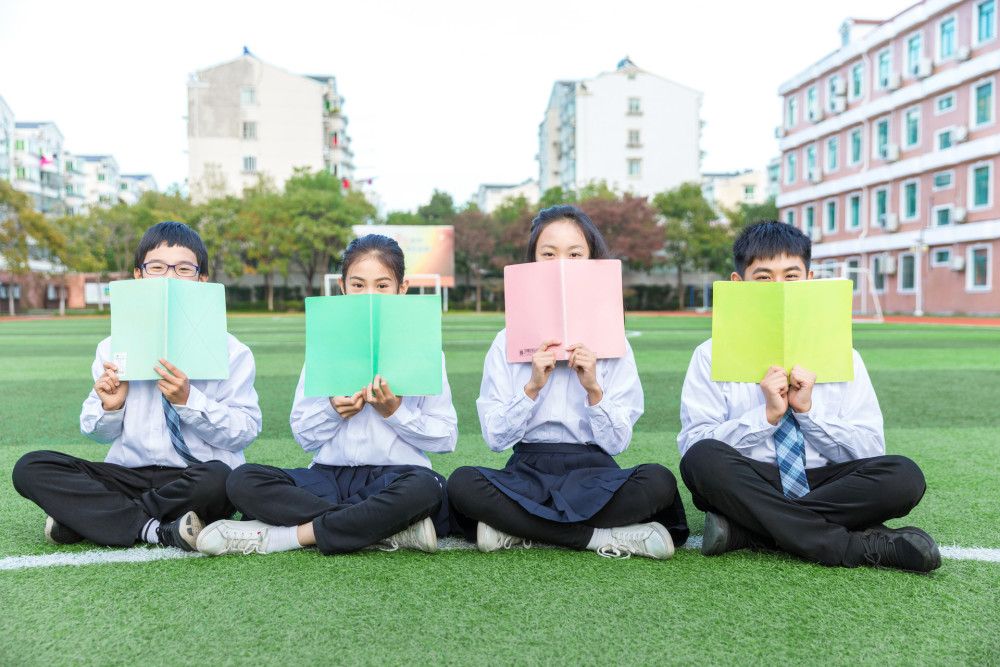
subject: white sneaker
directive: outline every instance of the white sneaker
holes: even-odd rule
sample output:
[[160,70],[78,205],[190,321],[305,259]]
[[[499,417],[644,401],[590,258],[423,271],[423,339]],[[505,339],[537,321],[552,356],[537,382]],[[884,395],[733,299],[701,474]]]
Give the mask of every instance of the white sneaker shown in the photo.
[[205,527],[198,536],[196,545],[199,552],[208,555],[267,553],[267,547],[269,531],[273,526],[256,520],[248,521],[220,520]]
[[502,549],[509,549],[515,546],[521,545],[525,548],[531,548],[532,544],[531,541],[505,533],[483,522],[478,522],[477,531],[477,544],[478,550],[484,553],[488,553]]
[[431,518],[427,517],[404,530],[382,541],[382,551],[394,551],[402,548],[419,550],[429,553],[435,553],[437,549],[437,538],[435,526]]
[[620,527],[610,528],[611,541],[600,546],[595,551],[601,556],[611,558],[628,558],[633,555],[663,560],[671,557],[675,551],[671,536],[665,527],[656,522],[650,522]]

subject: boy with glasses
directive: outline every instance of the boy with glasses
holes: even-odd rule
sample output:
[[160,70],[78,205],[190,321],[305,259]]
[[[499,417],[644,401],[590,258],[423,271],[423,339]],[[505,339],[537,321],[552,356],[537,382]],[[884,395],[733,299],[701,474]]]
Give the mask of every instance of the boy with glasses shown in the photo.
[[[189,381],[185,373],[163,358],[155,369],[161,380],[120,381],[110,357],[110,336],[99,343],[92,369],[95,385],[83,405],[80,420],[82,433],[95,441],[112,445],[103,464],[51,451],[37,451],[26,454],[15,465],[12,476],[16,490],[47,512],[44,535],[53,544],[73,544],[86,538],[99,545],[128,546],[142,541],[194,551],[197,537],[204,523],[227,518],[235,511],[224,490],[231,469],[245,462],[243,451],[261,431],[261,413],[254,387],[255,363],[249,348],[228,334],[229,379]],[[182,222],[158,222],[146,232],[135,251],[135,279],[164,277],[207,282],[208,251],[198,234]]]

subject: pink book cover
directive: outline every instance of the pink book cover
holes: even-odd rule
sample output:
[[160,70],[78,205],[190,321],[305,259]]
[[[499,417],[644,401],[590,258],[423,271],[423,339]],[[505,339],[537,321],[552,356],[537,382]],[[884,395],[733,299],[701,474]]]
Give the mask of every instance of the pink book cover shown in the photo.
[[504,270],[504,278],[508,363],[529,362],[540,343],[548,339],[560,340],[562,344],[552,348],[558,360],[567,360],[566,346],[581,342],[594,352],[598,358],[624,357],[626,353],[622,291],[621,264],[620,260],[551,260],[506,266]]

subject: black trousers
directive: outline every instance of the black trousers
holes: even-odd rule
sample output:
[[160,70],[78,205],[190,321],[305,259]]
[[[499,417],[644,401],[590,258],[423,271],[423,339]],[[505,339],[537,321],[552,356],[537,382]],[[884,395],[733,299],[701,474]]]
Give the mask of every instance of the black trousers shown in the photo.
[[245,464],[234,470],[227,484],[227,493],[237,508],[248,516],[276,526],[296,526],[312,522],[318,548],[324,554],[348,553],[356,551],[402,531],[411,525],[437,512],[441,505],[441,484],[430,469],[416,469],[402,473],[381,491],[355,504],[337,504],[296,486],[293,478],[281,468],[257,464]]
[[171,468],[156,466],[129,468],[109,463],[88,461],[62,453],[42,450],[26,454],[13,466],[12,479],[15,489],[24,497],[34,502],[58,522],[97,544],[109,546],[132,546],[138,539],[140,530],[150,518],[169,522],[193,510],[205,523],[231,516],[235,510],[226,495],[226,480],[232,470],[221,461],[209,461],[185,468]]
[[477,522],[481,521],[508,534],[531,540],[553,544],[579,550],[586,548],[596,528],[608,528],[652,521],[656,521],[668,528],[676,545],[682,545],[689,534],[678,494],[676,478],[667,468],[658,464],[644,464],[639,466],[602,509],[585,522],[559,522],[535,516],[501,491],[475,467],[461,467],[455,470],[448,479],[447,490],[453,513],[467,540],[475,543]]
[[745,457],[725,443],[715,440],[702,440],[690,448],[681,460],[680,471],[698,509],[722,514],[752,532],[770,539],[781,550],[824,565],[855,567],[862,563],[865,553],[857,531],[906,515],[918,504],[926,489],[923,474],[914,462],[903,456],[879,456],[805,470],[811,491],[799,499],[790,499],[782,493],[778,467]]

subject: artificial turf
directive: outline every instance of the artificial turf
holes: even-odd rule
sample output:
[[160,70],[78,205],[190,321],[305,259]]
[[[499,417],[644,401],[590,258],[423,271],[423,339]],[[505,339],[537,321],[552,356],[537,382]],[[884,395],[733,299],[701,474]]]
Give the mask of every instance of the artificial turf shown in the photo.
[[[363,553],[327,558],[312,550],[264,556],[183,559],[145,563],[23,569],[0,572],[0,664],[96,664],[561,663],[806,663],[996,664],[1000,659],[1000,563],[951,560],[930,577],[870,569],[825,568],[787,556],[739,552],[709,559],[683,548],[669,561],[603,559],[590,554],[536,548],[484,555],[474,551]],[[869,369],[885,419],[888,453],[908,455],[919,463],[928,481],[928,493],[910,516],[889,525],[919,525],[945,545],[1000,549],[1000,458],[1000,330],[987,328],[880,324],[855,326],[854,340]],[[78,408],[92,384],[89,373],[96,342],[110,331],[108,319],[0,322],[0,525],[0,557],[95,550],[91,543],[55,548],[42,539],[43,512],[13,491],[8,473],[22,453],[44,447],[101,460],[107,449],[78,435]],[[647,402],[629,450],[617,458],[623,467],[657,461],[677,472],[680,387],[693,348],[711,334],[709,319],[631,316],[627,321]],[[265,431],[247,451],[247,460],[290,467],[308,464],[309,457],[293,442],[287,419],[305,348],[302,316],[231,316],[228,328],[254,350]],[[435,468],[446,475],[461,464],[502,465],[507,455],[490,453],[481,439],[475,408],[484,354],[503,320],[499,316],[449,315],[444,318],[444,344],[461,433],[456,453],[431,456]],[[683,490],[693,534],[701,533],[703,519]]]

